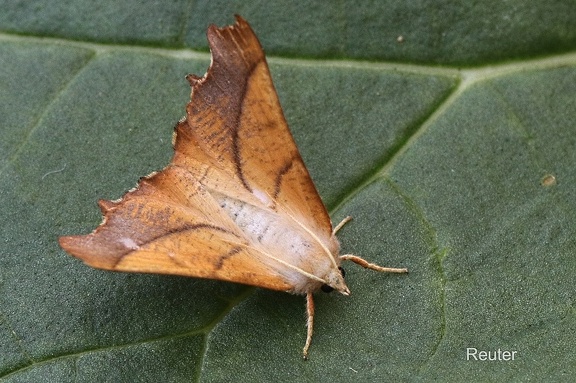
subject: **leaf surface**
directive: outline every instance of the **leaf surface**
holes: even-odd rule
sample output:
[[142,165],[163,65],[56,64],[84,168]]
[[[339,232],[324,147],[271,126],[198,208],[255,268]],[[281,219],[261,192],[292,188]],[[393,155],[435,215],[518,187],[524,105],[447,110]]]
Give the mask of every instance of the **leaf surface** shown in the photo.
[[[98,2],[0,1],[0,205],[0,382],[264,381],[435,381],[562,381],[576,374],[575,332],[576,220],[576,97],[576,6],[563,1],[522,4],[489,1],[468,6],[455,2],[383,2],[293,5],[289,1],[270,5],[261,2]],[[101,222],[97,199],[117,199],[141,177],[164,167],[172,157],[171,134],[189,98],[188,73],[204,74],[210,62],[204,35],[207,23],[232,24],[234,12],[249,20],[265,48],[281,103],[302,155],[335,222],[350,214],[355,218],[339,234],[343,250],[387,266],[410,268],[410,275],[382,275],[345,264],[351,297],[318,294],[315,335],[308,363],[300,355],[306,332],[303,297],[213,281],[169,276],[114,273],[91,269],[64,253],[56,244],[59,235],[88,233]],[[467,348],[517,351],[515,361],[466,361]]]

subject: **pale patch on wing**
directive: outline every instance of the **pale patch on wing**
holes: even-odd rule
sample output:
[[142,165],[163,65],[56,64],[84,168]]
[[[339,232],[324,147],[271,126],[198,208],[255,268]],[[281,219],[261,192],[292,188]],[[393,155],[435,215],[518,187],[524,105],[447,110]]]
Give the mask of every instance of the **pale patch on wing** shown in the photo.
[[125,238],[120,238],[119,242],[127,248],[127,249],[132,250],[138,250],[139,248],[139,247],[134,240],[130,238],[124,237]]

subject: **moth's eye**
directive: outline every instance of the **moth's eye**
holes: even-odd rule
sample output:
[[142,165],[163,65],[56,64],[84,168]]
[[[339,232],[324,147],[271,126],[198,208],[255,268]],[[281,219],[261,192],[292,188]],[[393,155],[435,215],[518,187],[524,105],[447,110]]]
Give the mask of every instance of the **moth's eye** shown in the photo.
[[342,277],[345,277],[345,273],[346,274],[344,269],[341,267],[339,267],[339,269],[341,273]]
[[321,290],[326,293],[329,293],[333,291],[335,289],[330,286],[326,284],[324,284],[321,286]]

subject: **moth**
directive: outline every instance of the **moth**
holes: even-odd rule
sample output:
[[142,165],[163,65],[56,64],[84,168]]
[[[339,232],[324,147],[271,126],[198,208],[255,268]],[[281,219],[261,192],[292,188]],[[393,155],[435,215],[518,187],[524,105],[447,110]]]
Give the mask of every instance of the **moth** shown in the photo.
[[213,61],[204,77],[187,75],[191,88],[191,99],[186,108],[186,115],[176,126],[173,138],[174,156],[167,167],[140,179],[137,187],[129,191],[120,199],[112,201],[99,200],[104,220],[91,234],[59,237],[61,248],[94,268],[118,271],[169,274],[234,282],[306,296],[307,332],[303,355],[307,359],[313,332],[314,310],[313,293],[321,289],[325,291],[335,290],[344,295],[350,294],[340,267],[342,260],[349,260],[366,268],[382,272],[406,273],[406,269],[380,267],[352,254],[339,255],[339,243],[335,235],[347,219],[333,229],[331,221],[297,148],[284,117],[261,45],[248,23],[237,15],[235,25],[222,28],[211,25],[206,32]]

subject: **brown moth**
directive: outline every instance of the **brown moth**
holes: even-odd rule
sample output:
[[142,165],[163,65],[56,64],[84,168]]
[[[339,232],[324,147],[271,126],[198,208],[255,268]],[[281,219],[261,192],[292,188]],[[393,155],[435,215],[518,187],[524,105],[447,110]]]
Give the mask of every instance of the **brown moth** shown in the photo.
[[335,290],[345,295],[350,293],[339,267],[342,260],[350,260],[366,268],[384,272],[406,273],[406,269],[385,268],[370,263],[354,255],[339,255],[339,244],[335,234],[345,221],[333,229],[330,218],[309,175],[289,130],[276,93],[261,45],[248,23],[236,15],[236,25],[222,28],[210,26],[207,34],[213,61],[204,77],[186,76],[192,87],[191,100],[186,109],[186,116],[177,124],[173,138],[174,154],[172,161],[165,169],[142,178],[137,186],[117,201],[98,201],[104,217],[100,226],[89,235],[60,237],[59,242],[63,249],[95,268],[118,271],[172,274],[229,281],[297,294],[306,295],[307,320],[307,336],[303,353],[307,357],[312,337],[314,313],[313,293],[318,290]]

